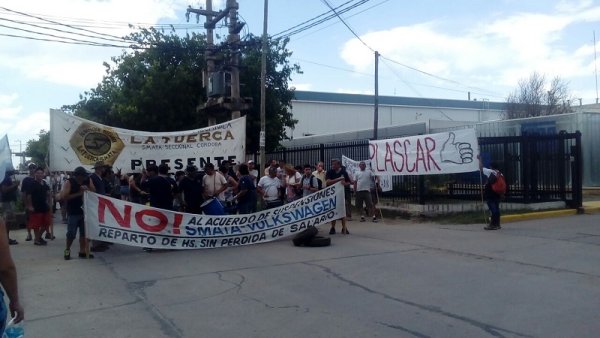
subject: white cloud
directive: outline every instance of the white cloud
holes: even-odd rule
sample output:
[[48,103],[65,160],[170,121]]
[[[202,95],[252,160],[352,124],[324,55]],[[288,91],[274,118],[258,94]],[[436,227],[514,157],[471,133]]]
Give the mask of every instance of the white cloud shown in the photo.
[[[0,122],[4,122],[13,120],[17,117],[22,108],[21,106],[15,106],[16,101],[19,95],[13,93],[8,95],[0,94]],[[4,128],[2,125],[3,128],[0,128],[3,131],[8,129],[8,127]]]
[[[518,81],[535,71],[545,74],[549,77],[559,76],[567,79],[577,77],[588,76],[593,60],[593,45],[589,44],[572,48],[572,37],[566,36],[565,30],[575,24],[600,21],[600,6],[592,7],[592,1],[562,1],[555,13],[516,13],[507,17],[496,16],[494,21],[484,17],[481,22],[473,23],[471,31],[456,32],[445,29],[444,22],[438,21],[397,27],[386,30],[368,33],[361,36],[363,41],[386,57],[431,74],[473,86],[484,87],[492,82],[495,86],[514,87]],[[340,54],[342,59],[359,71],[367,71],[373,68],[373,52],[366,47],[357,39],[353,38],[345,43]],[[412,77],[423,75],[385,60],[384,62],[404,71]],[[434,83],[441,83],[429,77]]]

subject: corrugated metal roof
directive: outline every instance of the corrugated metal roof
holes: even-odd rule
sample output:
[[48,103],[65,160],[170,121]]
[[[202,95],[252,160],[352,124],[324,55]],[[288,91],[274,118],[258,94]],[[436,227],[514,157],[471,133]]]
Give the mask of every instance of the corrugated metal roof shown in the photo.
[[[407,97],[395,96],[379,96],[379,105],[402,106],[431,107],[438,108],[452,108],[475,109],[505,110],[506,102],[477,101],[459,100]],[[374,95],[335,93],[307,91],[295,91],[295,100],[300,101],[351,104],[374,104]]]

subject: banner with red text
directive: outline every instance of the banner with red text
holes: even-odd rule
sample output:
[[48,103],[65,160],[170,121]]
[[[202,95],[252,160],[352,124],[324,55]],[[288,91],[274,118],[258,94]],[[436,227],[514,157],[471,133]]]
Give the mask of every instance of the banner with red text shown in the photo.
[[448,132],[391,139],[369,141],[369,155],[372,169],[376,175],[421,175],[446,174],[479,171],[479,163],[477,159],[478,152],[478,142],[475,129],[466,129]]
[[224,216],[196,215],[154,208],[88,192],[85,193],[84,203],[87,238],[133,246],[161,249],[197,249],[247,245],[268,242],[299,233],[309,226],[317,226],[345,216],[344,190],[342,184],[338,183],[283,206],[251,214]]
[[172,171],[183,170],[190,163],[200,168],[209,162],[218,166],[223,160],[232,160],[243,161],[245,154],[246,126],[246,118],[244,117],[205,128],[175,132],[144,132],[111,127],[77,117],[53,108],[50,112],[50,168],[54,171],[72,171],[77,165],[89,169],[99,160],[117,169],[121,169],[123,173],[138,172],[149,165],[167,163]]

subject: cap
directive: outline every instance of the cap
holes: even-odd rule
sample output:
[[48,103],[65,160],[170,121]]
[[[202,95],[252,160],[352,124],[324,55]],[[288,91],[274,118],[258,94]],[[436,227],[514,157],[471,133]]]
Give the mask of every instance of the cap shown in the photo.
[[37,166],[34,162],[30,162],[32,163],[29,163],[27,167],[30,169],[34,169],[38,167]]
[[247,164],[248,162],[248,164],[253,163],[255,162],[252,160],[248,160]]
[[73,174],[75,176],[81,176],[86,175],[88,174],[85,168],[84,168],[80,166],[74,169]]

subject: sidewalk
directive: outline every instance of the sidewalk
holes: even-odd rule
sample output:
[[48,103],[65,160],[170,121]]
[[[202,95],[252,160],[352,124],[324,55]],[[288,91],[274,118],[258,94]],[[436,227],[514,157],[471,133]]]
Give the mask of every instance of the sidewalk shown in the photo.
[[[556,217],[574,215],[578,214],[578,210],[574,209],[562,209],[564,210],[541,211],[510,215],[505,215],[501,216],[501,223],[512,222],[527,220],[539,219]],[[600,213],[600,201],[587,201],[583,203],[583,213]]]

